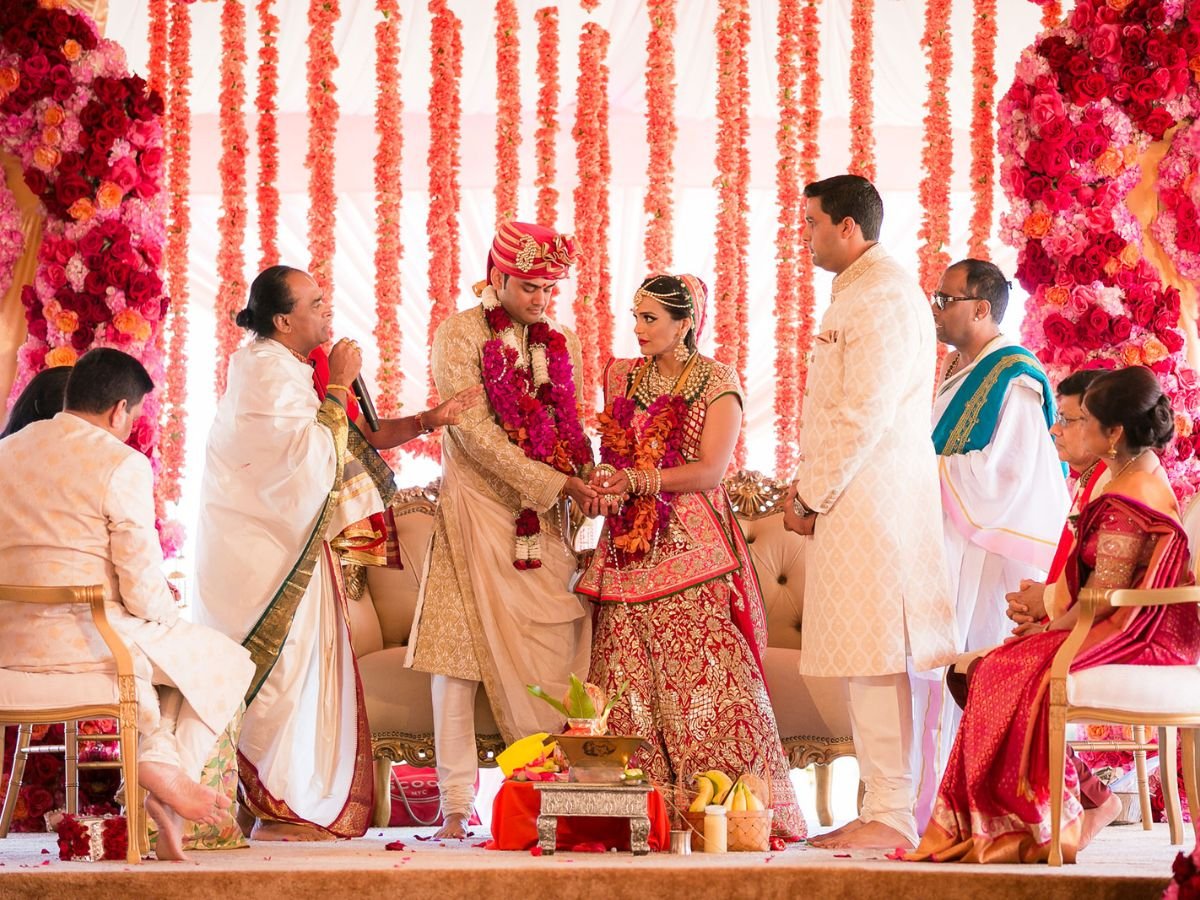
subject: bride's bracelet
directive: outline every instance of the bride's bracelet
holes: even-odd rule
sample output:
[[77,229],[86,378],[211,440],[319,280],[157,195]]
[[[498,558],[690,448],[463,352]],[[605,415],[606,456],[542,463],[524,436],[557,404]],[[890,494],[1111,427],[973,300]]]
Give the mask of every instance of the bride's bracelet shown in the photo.
[[623,469],[627,479],[630,493],[636,495],[656,495],[661,492],[661,470],[654,468],[629,468]]

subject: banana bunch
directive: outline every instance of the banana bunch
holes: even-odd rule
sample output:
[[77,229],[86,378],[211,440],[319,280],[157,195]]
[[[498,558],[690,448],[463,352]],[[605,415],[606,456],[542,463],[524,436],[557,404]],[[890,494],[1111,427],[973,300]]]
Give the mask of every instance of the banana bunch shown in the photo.
[[726,774],[716,769],[694,775],[694,782],[698,789],[698,794],[689,808],[689,812],[698,813],[703,812],[708,805],[723,805],[729,812],[752,811],[762,811],[765,806],[742,776],[735,782]]

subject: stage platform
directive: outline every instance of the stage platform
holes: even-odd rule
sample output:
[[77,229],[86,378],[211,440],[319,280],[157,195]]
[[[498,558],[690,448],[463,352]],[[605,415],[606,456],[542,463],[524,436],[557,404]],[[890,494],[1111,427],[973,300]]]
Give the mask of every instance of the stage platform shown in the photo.
[[[493,852],[475,846],[488,836],[479,832],[465,842],[418,841],[413,829],[374,829],[362,840],[321,844],[257,844],[246,850],[196,853],[186,862],[92,863],[59,861],[53,835],[13,835],[0,842],[0,898],[56,898],[61,897],[220,900],[227,898],[355,898],[468,897],[484,900],[541,900],[574,897],[708,900],[784,898],[868,898],[872,900],[948,900],[952,898],[1131,900],[1159,898],[1169,880],[1176,848],[1169,845],[1165,824],[1147,833],[1137,826],[1108,827],[1075,865],[1054,869],[1044,866],[982,866],[915,864],[887,860],[882,853],[857,853],[848,858],[798,845],[778,853],[731,853],[723,856],[654,854],[636,859],[629,854],[561,854],[538,858],[527,852]],[[387,852],[385,844],[399,839],[407,849]]]

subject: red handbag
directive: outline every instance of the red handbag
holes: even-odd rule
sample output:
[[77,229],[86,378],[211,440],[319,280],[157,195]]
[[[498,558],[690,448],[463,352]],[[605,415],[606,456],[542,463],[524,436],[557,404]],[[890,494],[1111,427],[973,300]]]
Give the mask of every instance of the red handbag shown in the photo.
[[[404,764],[392,765],[390,789],[391,809],[388,827],[427,827],[441,825],[443,820],[440,810],[440,797],[436,769],[416,767]],[[473,807],[467,825],[481,825],[481,820]],[[478,792],[479,782],[477,775],[474,787]]]

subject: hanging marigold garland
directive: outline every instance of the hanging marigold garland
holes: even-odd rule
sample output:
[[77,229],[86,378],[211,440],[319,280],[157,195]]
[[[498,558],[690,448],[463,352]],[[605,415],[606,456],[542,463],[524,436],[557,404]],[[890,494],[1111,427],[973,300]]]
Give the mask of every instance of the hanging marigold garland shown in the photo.
[[[455,311],[460,270],[458,247],[460,192],[458,177],[460,153],[461,108],[459,90],[462,68],[461,22],[449,9],[445,0],[430,0],[428,7],[431,15],[431,82],[429,106],[430,141],[427,158],[430,200],[427,221],[430,257],[428,273],[429,293],[431,304],[427,346],[431,346],[437,329]],[[426,439],[418,446],[418,452],[437,457],[440,446]],[[428,397],[430,404],[437,402],[437,392],[431,370],[428,377]]]
[[[609,33],[594,22],[583,25],[579,46],[579,71],[577,84],[575,137],[578,182],[574,193],[575,233],[580,250],[580,259],[576,279],[576,292],[573,307],[576,331],[582,345],[584,409],[589,411],[595,409],[601,360],[599,347],[600,299],[602,288],[601,266],[606,262],[602,206],[607,205],[607,182],[602,172],[607,150],[601,150],[602,135],[601,116],[606,116],[607,68],[604,61],[609,41]],[[605,198],[603,205],[600,199],[602,192]]]
[[258,209],[258,223],[260,250],[259,269],[264,269],[279,262],[278,237],[280,198],[278,186],[278,133],[277,110],[279,53],[277,44],[278,40],[279,20],[273,9],[275,0],[260,0],[257,9],[259,24],[260,44],[256,104],[257,118],[256,129],[259,169],[256,201]]
[[308,40],[308,148],[305,162],[309,173],[308,241],[311,258],[309,269],[312,276],[327,297],[332,297],[334,256],[336,248],[335,144],[339,115],[333,78],[338,62],[333,43],[334,30],[340,15],[339,0],[310,0],[308,13],[309,31]]
[[[750,101],[749,72],[750,18],[748,2],[742,2],[737,20],[738,42],[739,49],[737,86],[740,113],[737,119],[737,157],[738,161],[736,194],[740,210],[737,222],[737,274],[736,318],[739,353],[737,367],[740,384],[746,383],[749,354],[749,333],[748,320],[749,298],[749,256],[750,234],[748,197],[749,193],[750,160],[749,155],[750,122],[748,113]],[[732,469],[741,470],[745,463],[745,430],[744,423],[735,448]]]
[[168,55],[170,76],[165,122],[168,157],[168,220],[164,258],[167,290],[171,300],[168,312],[170,338],[166,370],[166,399],[160,445],[162,464],[158,492],[164,501],[177,503],[181,495],[180,482],[186,457],[187,348],[188,326],[188,259],[190,220],[189,204],[191,127],[190,104],[191,67],[190,63],[191,19],[190,4],[184,0],[173,0],[170,6]]
[[875,177],[875,140],[873,124],[873,36],[874,0],[852,0],[850,21],[852,37],[850,64],[850,159],[848,171],[873,181]]
[[971,157],[970,167],[973,203],[968,250],[969,257],[990,260],[988,245],[992,227],[994,205],[995,161],[994,113],[996,76],[995,65],[997,32],[996,17],[996,0],[974,0],[973,59],[973,87]]
[[497,112],[496,125],[496,182],[494,188],[496,224],[515,217],[518,210],[519,162],[518,152],[521,141],[521,118],[519,64],[519,23],[515,0],[497,0],[495,9],[496,65],[497,80],[496,91]]
[[[717,143],[716,161],[719,202],[716,231],[715,274],[716,358],[744,376],[745,364],[745,282],[748,230],[746,218],[748,88],[745,82],[746,55],[748,40],[748,14],[746,0],[721,0],[716,26],[718,83],[717,88]],[[743,438],[739,436],[738,448],[735,452],[733,466],[740,467],[744,453]]]
[[609,239],[611,221],[610,200],[610,188],[612,173],[609,123],[610,117],[608,93],[609,69],[606,60],[610,39],[609,33],[605,31],[596,66],[597,94],[599,102],[597,109],[595,140],[599,176],[595,187],[596,221],[595,247],[597,276],[596,309],[597,358],[596,383],[599,388],[604,366],[612,356],[615,322],[612,308]]
[[557,7],[545,7],[537,11],[535,18],[538,25],[537,68],[539,87],[537,114],[538,127],[535,134],[536,158],[535,185],[537,189],[536,222],[554,229],[557,219],[558,192],[555,187],[556,163],[557,112],[560,88],[558,63],[559,43]]
[[403,253],[401,234],[401,216],[402,104],[399,87],[400,8],[398,0],[376,0],[376,8],[380,15],[375,31],[377,97],[375,130],[379,141],[375,158],[376,227],[375,286],[377,322],[373,332],[379,355],[376,383],[379,409],[384,416],[398,416],[400,393],[403,381],[401,358],[402,343],[397,311],[401,301],[400,260]]
[[922,45],[926,54],[926,69],[929,75],[922,163],[925,174],[919,185],[919,205],[924,212],[918,236],[921,241],[918,251],[920,284],[926,292],[934,291],[950,261],[945,249],[950,239],[950,184],[953,160],[948,85],[952,64],[952,48],[950,30],[952,0],[929,0],[926,9],[926,19]]
[[147,83],[150,89],[154,90],[165,96],[168,82],[167,67],[168,43],[168,0],[148,0],[148,36]]
[[217,257],[218,288],[215,307],[218,354],[216,389],[218,398],[225,392],[228,358],[240,343],[242,335],[234,320],[247,295],[244,271],[243,243],[246,225],[246,160],[248,137],[244,113],[246,52],[244,8],[240,0],[224,0],[221,19],[220,111],[219,118],[222,146],[219,169],[222,192],[222,213],[218,222],[219,242]]
[[776,138],[778,157],[776,167],[776,188],[779,224],[776,232],[775,365],[776,370],[774,408],[776,423],[776,473],[783,478],[794,469],[798,451],[798,438],[795,411],[797,345],[796,340],[798,285],[796,275],[797,257],[804,252],[800,244],[800,200],[798,142],[800,121],[799,90],[799,49],[801,38],[799,15],[799,0],[780,0],[777,16],[777,31],[779,42],[776,54],[779,116]]
[[584,11],[590,13],[596,9],[599,5],[600,0],[581,0],[580,5]]
[[1061,22],[1063,17],[1061,5],[1057,0],[1052,0],[1043,4],[1042,17],[1041,22],[1043,29],[1049,29],[1058,26]]
[[665,272],[671,269],[673,233],[673,155],[677,134],[675,111],[675,37],[677,25],[674,0],[648,0],[647,7],[650,27],[647,40],[646,99],[647,140],[649,152],[644,210],[648,218],[644,241],[644,254],[648,272]]
[[[819,65],[820,35],[820,0],[804,0],[801,16],[800,53],[802,78],[801,97],[800,178],[805,185],[817,180],[817,161],[819,157],[820,99],[821,79]],[[811,350],[815,325],[815,293],[811,255],[803,250],[799,253],[797,278],[798,284],[796,354],[796,391],[795,404],[796,426],[798,434],[807,376],[807,354]],[[798,214],[803,228],[804,204],[801,198]],[[780,474],[790,475],[790,470]]]

